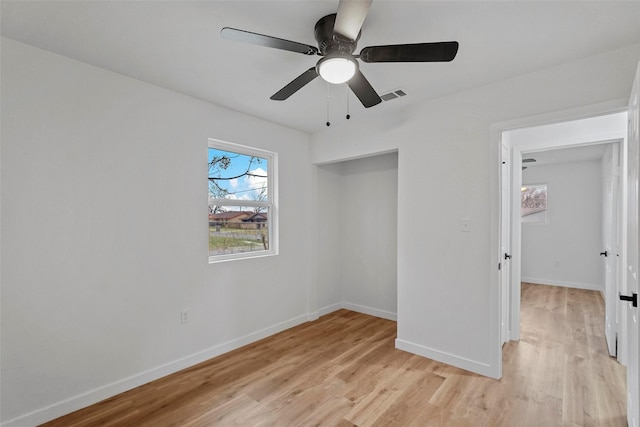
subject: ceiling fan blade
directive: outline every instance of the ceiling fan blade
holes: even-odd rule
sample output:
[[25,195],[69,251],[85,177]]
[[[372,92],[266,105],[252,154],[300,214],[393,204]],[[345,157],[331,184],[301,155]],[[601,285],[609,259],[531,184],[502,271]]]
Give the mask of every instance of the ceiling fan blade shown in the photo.
[[318,50],[316,47],[297,42],[287,40],[233,28],[226,27],[221,30],[221,37],[224,39],[249,43],[261,46],[285,50],[310,55],[318,54]]
[[357,70],[355,74],[347,83],[350,88],[366,108],[379,104],[382,100],[360,70]]
[[372,0],[341,0],[339,4],[334,26],[334,33],[353,41],[357,40],[359,34],[370,7]]
[[453,60],[457,53],[459,45],[457,41],[450,41],[448,42],[424,43],[365,47],[360,53],[359,58],[364,62],[370,63],[385,62],[445,62]]
[[276,93],[269,98],[271,99],[280,101],[285,100],[317,77],[319,77],[315,67],[311,67],[284,87]]

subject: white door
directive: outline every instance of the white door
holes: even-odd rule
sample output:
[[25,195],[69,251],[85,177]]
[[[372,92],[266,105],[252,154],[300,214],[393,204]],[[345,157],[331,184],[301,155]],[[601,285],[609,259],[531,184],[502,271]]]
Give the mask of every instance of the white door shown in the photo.
[[617,142],[609,147],[605,159],[606,163],[605,176],[606,182],[603,207],[603,250],[600,254],[604,256],[605,268],[605,334],[609,353],[612,357],[617,357],[617,338],[618,334],[617,315],[618,298],[617,269],[617,261],[619,254],[617,244],[618,220],[618,196],[619,170],[618,166],[619,152],[619,146]]
[[501,340],[502,344],[506,343],[510,338],[509,329],[510,287],[511,253],[510,236],[511,238],[510,197],[511,169],[510,152],[509,148],[503,144],[502,149],[501,184],[501,251],[500,255],[501,263],[500,279],[501,287]]
[[[640,136],[639,130],[640,114],[640,63],[635,78],[629,104],[628,163],[628,212],[627,245],[627,284],[626,297],[631,297],[638,294],[639,255],[638,201],[639,160]],[[627,411],[628,425],[638,427],[640,422],[640,373],[638,368],[640,351],[638,347],[639,343],[639,312],[632,302],[627,302],[628,306],[627,325],[628,360],[627,373]]]

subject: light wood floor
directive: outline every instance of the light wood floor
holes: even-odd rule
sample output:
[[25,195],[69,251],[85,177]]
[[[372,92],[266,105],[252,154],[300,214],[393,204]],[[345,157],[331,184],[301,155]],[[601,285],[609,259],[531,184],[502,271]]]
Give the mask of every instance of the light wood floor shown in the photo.
[[608,357],[603,334],[603,299],[597,292],[523,283],[521,340],[504,345],[504,377],[499,382],[395,349],[396,326],[394,322],[344,310],[339,311],[122,394],[46,424],[52,426],[431,426],[626,426],[625,369]]

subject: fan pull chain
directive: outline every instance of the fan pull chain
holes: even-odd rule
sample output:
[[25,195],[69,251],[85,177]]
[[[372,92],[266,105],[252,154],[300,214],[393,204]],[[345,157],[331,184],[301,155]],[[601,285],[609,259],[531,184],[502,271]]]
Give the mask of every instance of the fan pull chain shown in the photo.
[[346,95],[347,101],[347,110],[346,119],[349,120],[351,116],[350,115],[349,93],[349,89],[348,85],[346,85],[347,87],[347,97]]
[[329,119],[330,115],[329,106],[329,87],[327,82],[325,85],[326,92],[327,108],[327,118],[326,125],[327,127],[330,126],[330,122]]

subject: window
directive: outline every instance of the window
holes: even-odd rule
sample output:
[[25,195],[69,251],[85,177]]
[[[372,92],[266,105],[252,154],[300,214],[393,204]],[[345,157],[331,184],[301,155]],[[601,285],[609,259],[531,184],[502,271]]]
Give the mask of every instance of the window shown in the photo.
[[276,235],[275,172],[276,154],[261,150],[216,140],[209,140],[208,157],[208,206],[209,236],[209,261],[213,262],[234,259],[276,254]]
[[547,185],[543,184],[537,184],[535,185],[523,185],[521,188],[521,214],[522,222],[539,223],[547,223]]

